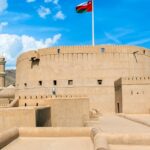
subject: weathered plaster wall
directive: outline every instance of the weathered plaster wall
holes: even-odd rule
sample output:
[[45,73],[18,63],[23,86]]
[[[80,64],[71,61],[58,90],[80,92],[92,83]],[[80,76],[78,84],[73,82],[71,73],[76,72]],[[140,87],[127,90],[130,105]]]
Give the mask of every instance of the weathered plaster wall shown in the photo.
[[[21,107],[22,108],[18,107],[13,107],[15,108],[1,108],[0,111],[0,132],[7,129],[14,127],[36,127],[36,120],[39,120],[37,119],[41,117],[37,115],[39,115],[38,112],[39,110],[42,111],[43,109],[43,112],[45,108],[40,108],[38,111],[38,108],[30,107],[32,108],[27,107],[29,108]],[[45,116],[41,116],[45,118],[44,121],[42,122],[42,118],[41,121],[40,119],[41,123],[44,123],[45,120],[48,119],[46,115]]]
[[[48,98],[46,99],[45,97],[41,98],[34,99],[22,99],[22,97],[19,101],[19,106],[21,106],[21,107],[26,105],[27,106],[49,106],[50,108],[50,112],[48,113],[50,114],[46,113],[46,116],[49,115],[50,119],[49,123],[49,127],[50,125],[54,127],[61,126],[84,126],[84,122],[88,120],[89,118],[89,99],[84,97],[70,97],[66,96],[68,97],[56,97]],[[42,117],[45,117],[45,115],[42,115]]]
[[150,77],[126,77],[128,78],[124,78],[120,79],[120,86],[122,90],[118,95],[122,96],[115,99],[119,99],[121,104],[122,104],[122,112],[125,113],[137,114],[146,113],[150,113]]
[[[57,95],[61,94],[82,95],[87,95],[90,100],[90,109],[94,108],[98,109],[101,113],[110,112],[115,112],[115,102],[114,81],[121,77],[130,76],[145,76],[150,74],[150,52],[144,48],[131,46],[110,46],[102,45],[93,47],[92,46],[58,47],[45,49],[41,49],[37,51],[32,51],[24,53],[19,57],[17,61],[16,89],[16,99],[20,96],[43,96],[51,94],[54,87]],[[73,85],[68,85],[68,80],[73,80]],[[102,84],[98,84],[97,80],[102,80]],[[57,80],[57,85],[54,85],[54,80]],[[39,81],[42,81],[42,85],[39,84]],[[58,49],[61,51],[58,54]]]

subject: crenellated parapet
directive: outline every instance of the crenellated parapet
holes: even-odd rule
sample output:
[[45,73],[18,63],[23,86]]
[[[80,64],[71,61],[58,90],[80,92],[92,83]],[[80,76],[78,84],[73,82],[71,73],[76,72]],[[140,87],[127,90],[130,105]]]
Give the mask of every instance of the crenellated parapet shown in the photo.
[[104,55],[111,54],[128,54],[145,55],[150,57],[150,51],[147,49],[142,47],[132,46],[113,45],[112,45],[99,45],[95,46],[67,46],[53,47],[49,48],[39,49],[35,51],[32,51],[26,52],[20,55],[20,58],[19,56],[18,61],[24,60],[25,59],[29,59],[38,55],[38,57],[48,55],[52,55],[57,56],[63,54],[63,55],[68,54],[68,55],[70,54],[74,55],[73,54],[106,54]]
[[125,77],[121,78],[121,83],[124,84],[150,84],[150,76],[134,76],[132,77]]

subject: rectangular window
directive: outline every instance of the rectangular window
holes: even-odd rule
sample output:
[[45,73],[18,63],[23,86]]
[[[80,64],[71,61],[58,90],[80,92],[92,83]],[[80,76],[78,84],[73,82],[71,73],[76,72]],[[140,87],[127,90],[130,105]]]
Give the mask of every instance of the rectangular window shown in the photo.
[[27,87],[27,83],[24,83],[24,86]]
[[53,85],[57,85],[57,80],[53,80]]
[[42,81],[39,81],[39,85],[42,86]]
[[102,80],[97,80],[97,84],[100,85],[102,84]]
[[68,85],[73,85],[73,80],[68,80]]
[[100,48],[100,52],[103,53],[105,52],[105,48]]
[[57,53],[59,54],[60,53],[60,49],[57,49]]

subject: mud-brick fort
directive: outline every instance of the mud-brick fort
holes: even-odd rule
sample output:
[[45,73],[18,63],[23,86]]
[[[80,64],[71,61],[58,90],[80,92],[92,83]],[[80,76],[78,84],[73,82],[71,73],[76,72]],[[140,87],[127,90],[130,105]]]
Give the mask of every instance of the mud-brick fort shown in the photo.
[[[28,99],[44,99],[51,95],[82,95],[88,97],[90,102],[90,110],[95,109],[102,113],[108,113],[121,112],[125,110],[121,109],[123,103],[119,101],[115,104],[117,90],[115,90],[115,81],[121,78],[126,78],[126,85],[129,85],[128,91],[122,91],[128,99],[124,99],[124,101],[129,101],[134,98],[137,99],[135,96],[139,97],[142,95],[144,104],[145,98],[150,98],[146,95],[150,93],[145,88],[149,88],[150,78],[150,51],[144,48],[137,47],[131,46],[109,46],[104,45],[95,47],[89,46],[61,47],[50,48],[46,49],[41,49],[36,51],[32,51],[22,54],[17,60],[16,88],[16,99]],[[128,104],[130,108],[126,111],[141,113],[145,113],[149,112],[149,108],[145,109],[139,109],[133,111],[130,104]],[[133,105],[139,102],[135,100]],[[120,86],[122,86],[122,82],[120,82]],[[30,105],[27,101],[26,105]]]
[[[13,127],[18,127],[0,134],[0,148],[5,148],[10,150],[24,148],[23,143],[26,143],[27,148],[48,150],[49,146],[47,145],[55,143],[55,149],[62,149],[57,144],[65,143],[63,146],[67,145],[65,149],[72,150],[76,149],[87,150],[130,150],[140,149],[145,150],[150,149],[150,118],[150,50],[145,48],[133,46],[101,45],[97,46],[73,46],[55,47],[29,51],[21,54],[16,61],[16,82],[15,86],[4,87],[5,83],[5,58],[0,58],[0,84],[1,88],[0,95],[0,132]],[[67,137],[67,142],[61,141],[63,137]],[[38,143],[43,143],[44,147],[42,149]]]

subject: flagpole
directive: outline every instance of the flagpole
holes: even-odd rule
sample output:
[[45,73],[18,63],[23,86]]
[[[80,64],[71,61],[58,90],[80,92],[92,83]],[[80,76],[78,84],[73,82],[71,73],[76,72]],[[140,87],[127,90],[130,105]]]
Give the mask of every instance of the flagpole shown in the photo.
[[92,46],[95,46],[95,31],[94,18],[94,0],[92,0]]

